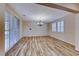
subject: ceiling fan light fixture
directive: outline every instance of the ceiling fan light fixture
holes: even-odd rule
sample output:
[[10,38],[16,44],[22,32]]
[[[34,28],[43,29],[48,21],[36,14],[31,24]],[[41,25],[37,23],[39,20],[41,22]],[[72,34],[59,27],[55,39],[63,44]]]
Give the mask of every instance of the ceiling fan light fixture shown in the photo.
[[40,21],[38,22],[37,23],[38,26],[42,26],[44,23]]

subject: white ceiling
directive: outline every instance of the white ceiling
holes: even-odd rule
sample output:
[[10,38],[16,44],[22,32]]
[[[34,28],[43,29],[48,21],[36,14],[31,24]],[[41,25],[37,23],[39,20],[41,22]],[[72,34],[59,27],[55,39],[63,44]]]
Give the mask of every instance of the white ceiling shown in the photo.
[[21,16],[27,21],[37,21],[42,20],[44,22],[48,23],[58,19],[67,15],[70,14],[70,13],[66,11],[60,10],[53,8],[51,8],[44,6],[31,3],[16,3],[14,4],[10,4],[13,9]]

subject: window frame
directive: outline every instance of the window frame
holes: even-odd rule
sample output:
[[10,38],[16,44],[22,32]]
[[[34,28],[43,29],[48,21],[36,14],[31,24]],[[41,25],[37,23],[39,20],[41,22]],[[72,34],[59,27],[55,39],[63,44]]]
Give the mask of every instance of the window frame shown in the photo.
[[[64,27],[64,20],[57,21],[52,23],[52,32],[57,32],[57,33],[64,33],[65,30],[64,29],[65,27]],[[53,24],[56,23],[56,27],[55,28],[53,27],[54,25]],[[53,30],[56,29],[55,31],[53,31]],[[63,23],[63,25],[61,25]],[[59,25],[58,25],[59,24]],[[54,28],[54,29],[53,28]]]

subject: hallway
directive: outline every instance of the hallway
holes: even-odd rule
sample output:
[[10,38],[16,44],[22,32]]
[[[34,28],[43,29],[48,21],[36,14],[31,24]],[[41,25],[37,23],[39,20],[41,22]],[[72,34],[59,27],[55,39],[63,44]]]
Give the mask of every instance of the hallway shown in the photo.
[[13,56],[17,55],[18,56],[78,56],[79,54],[79,52],[75,51],[74,46],[73,46],[70,44],[64,42],[60,40],[57,40],[57,39],[46,36],[42,36],[38,37],[37,36],[35,37],[25,37],[20,40],[13,48],[8,51],[9,52],[5,54],[11,56]]

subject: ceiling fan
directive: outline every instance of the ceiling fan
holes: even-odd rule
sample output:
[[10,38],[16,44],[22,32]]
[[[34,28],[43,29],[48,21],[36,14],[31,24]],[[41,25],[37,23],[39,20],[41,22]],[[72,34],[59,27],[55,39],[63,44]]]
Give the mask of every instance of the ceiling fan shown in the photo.
[[44,24],[41,20],[37,22],[38,27],[39,26],[42,26]]

